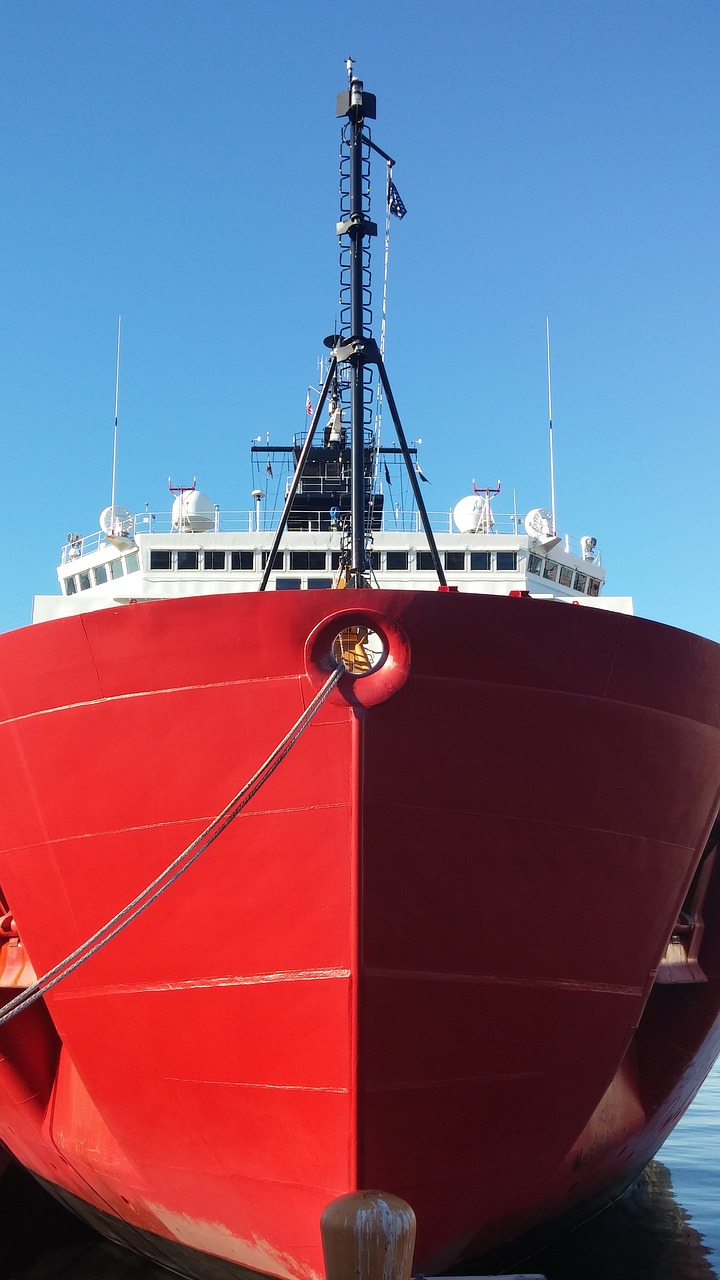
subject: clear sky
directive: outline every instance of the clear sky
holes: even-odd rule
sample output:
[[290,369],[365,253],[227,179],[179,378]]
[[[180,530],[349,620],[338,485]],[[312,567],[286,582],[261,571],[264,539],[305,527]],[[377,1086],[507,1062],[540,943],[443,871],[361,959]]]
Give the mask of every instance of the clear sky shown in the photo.
[[497,510],[549,505],[545,317],[551,320],[558,526],[599,539],[611,594],[633,594],[638,613],[720,639],[720,365],[720,118],[720,4],[713,0],[365,0],[355,6],[320,0],[21,0],[5,0],[0,18],[0,257],[0,398],[5,502],[1,627],[28,622],[31,594],[56,591],[55,569],[66,532],[91,533],[110,498],[117,316],[123,317],[117,501],[133,510],[169,510],[168,481],[197,484],[225,510],[250,506],[250,439],[267,431],[278,445],[305,425],[305,393],[337,311],[337,92],[346,86],[346,56],[379,101],[373,139],[397,159],[395,178],[409,214],[392,228],[387,366],[408,438],[419,438],[429,508],[446,511],[476,482],[504,485]]

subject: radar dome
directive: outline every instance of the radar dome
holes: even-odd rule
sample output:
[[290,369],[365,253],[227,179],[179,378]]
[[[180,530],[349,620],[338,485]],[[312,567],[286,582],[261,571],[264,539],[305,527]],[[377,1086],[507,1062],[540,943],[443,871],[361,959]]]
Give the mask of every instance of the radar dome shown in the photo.
[[208,531],[214,528],[215,518],[214,508],[209,498],[198,490],[193,489],[180,492],[174,500],[172,510],[172,527],[180,532],[191,533],[199,533]]
[[492,521],[488,498],[483,494],[473,494],[463,498],[454,506],[453,518],[458,530],[463,533],[487,532]]

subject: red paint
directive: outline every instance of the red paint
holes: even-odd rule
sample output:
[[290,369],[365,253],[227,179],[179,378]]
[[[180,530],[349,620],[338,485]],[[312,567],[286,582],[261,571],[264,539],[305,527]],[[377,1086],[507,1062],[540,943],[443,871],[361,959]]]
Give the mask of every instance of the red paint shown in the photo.
[[720,876],[713,868],[702,907],[705,928],[697,959],[708,982],[654,986],[654,977],[716,817],[720,784],[720,650],[710,642],[645,621],[597,611],[456,592],[250,593],[142,604],[31,627],[1,637],[0,746],[0,887],[36,973],[43,973],[118,911],[188,844],[262,763],[327,676],[329,642],[350,620],[374,627],[387,641],[387,660],[367,677],[347,677],[251,805],[174,887],[102,952],[50,993],[30,1029],[25,1014],[3,1032],[0,1068],[0,1140],[52,1184],[144,1230],[299,1280],[322,1270],[319,1217],[328,1200],[359,1187],[379,1187],[411,1202],[418,1220],[417,1267],[428,1270],[466,1252],[492,1248],[564,1209],[617,1191],[653,1153],[698,1088],[716,1053],[720,996]]

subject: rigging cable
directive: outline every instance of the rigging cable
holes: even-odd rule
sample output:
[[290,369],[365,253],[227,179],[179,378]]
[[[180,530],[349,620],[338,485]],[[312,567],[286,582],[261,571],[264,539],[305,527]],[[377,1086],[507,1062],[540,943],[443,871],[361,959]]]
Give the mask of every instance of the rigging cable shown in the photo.
[[286,735],[248,782],[192,842],[137,896],[94,934],[33,984],[9,1001],[0,1012],[0,1028],[49,991],[83,964],[123,930],[189,869],[192,865],[231,823],[270,777],[301,736],[346,671],[343,663],[338,663],[323,686]]

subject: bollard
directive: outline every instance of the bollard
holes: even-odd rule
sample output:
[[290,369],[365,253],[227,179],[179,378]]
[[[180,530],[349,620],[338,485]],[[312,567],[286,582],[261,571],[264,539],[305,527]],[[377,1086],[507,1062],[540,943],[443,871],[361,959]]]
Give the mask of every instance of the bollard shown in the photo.
[[327,1280],[411,1280],[416,1228],[415,1214],[409,1204],[394,1195],[377,1191],[358,1191],[340,1197],[329,1203],[321,1215],[320,1227]]

